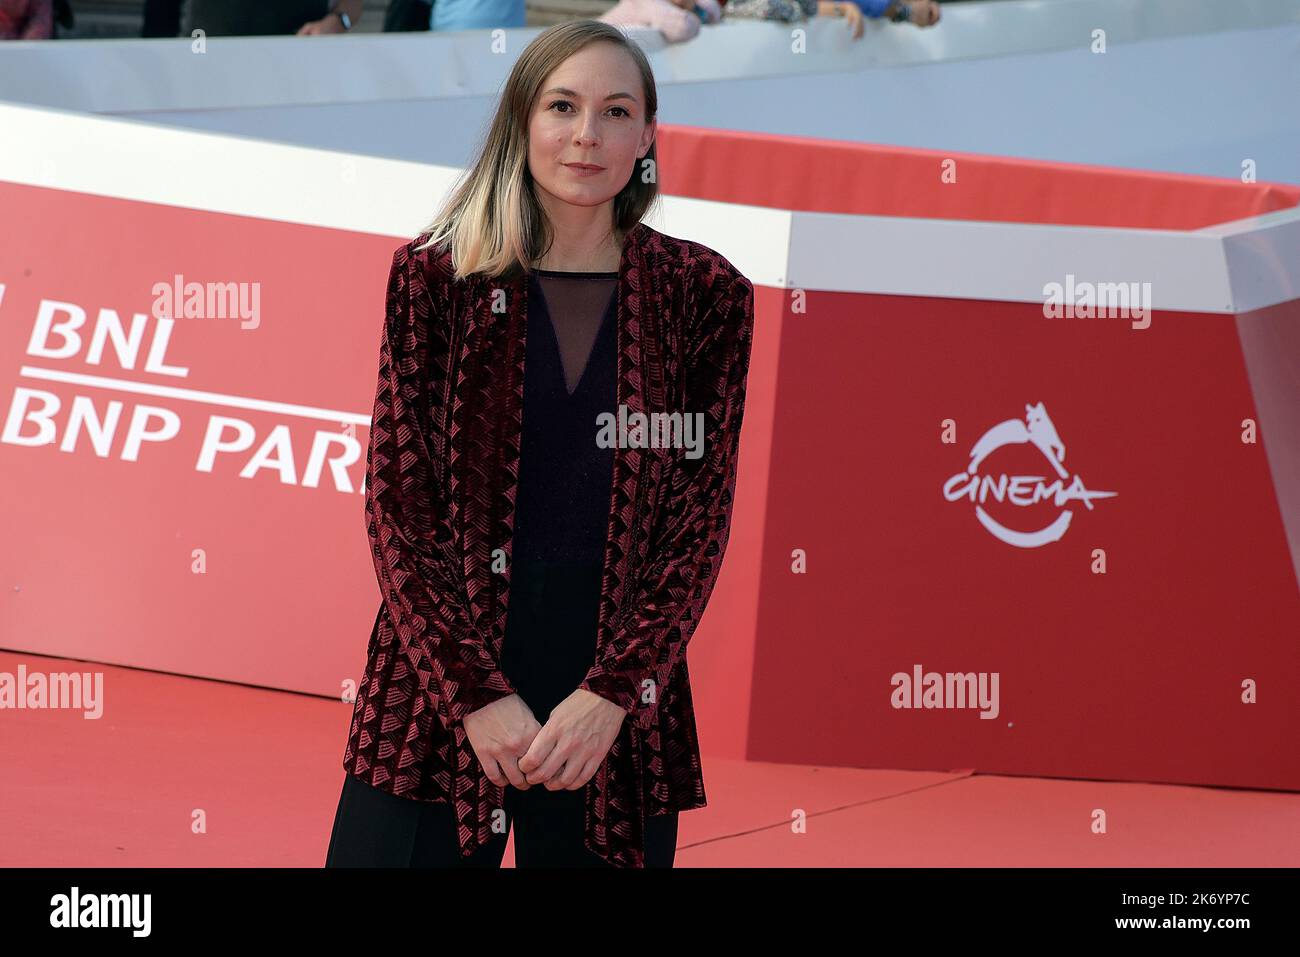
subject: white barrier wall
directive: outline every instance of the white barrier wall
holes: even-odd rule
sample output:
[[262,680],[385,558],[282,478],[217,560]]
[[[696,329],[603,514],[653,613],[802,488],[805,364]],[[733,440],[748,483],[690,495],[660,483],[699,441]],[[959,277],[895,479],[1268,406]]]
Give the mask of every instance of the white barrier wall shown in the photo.
[[[853,42],[841,21],[822,18],[797,25],[736,20],[705,28],[690,44],[666,45],[655,31],[632,31],[651,56],[660,89],[663,122],[1237,178],[1248,160],[1261,181],[1300,183],[1300,113],[1293,105],[1300,82],[1300,0],[1009,0],[946,7],[939,27],[923,30],[871,20],[863,39]],[[200,56],[187,40],[75,41],[0,46],[0,99],[86,112],[128,114],[165,123],[434,164],[462,165],[517,52],[539,31],[523,30],[326,37],[211,38]]]

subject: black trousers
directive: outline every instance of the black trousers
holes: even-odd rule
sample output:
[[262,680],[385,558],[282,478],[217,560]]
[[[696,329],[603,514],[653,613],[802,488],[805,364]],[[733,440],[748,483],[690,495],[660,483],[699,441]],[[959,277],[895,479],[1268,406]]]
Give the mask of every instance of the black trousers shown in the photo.
[[[507,785],[505,792],[506,829],[466,859],[459,858],[455,817],[449,804],[424,802],[393,796],[348,774],[343,785],[326,860],[326,867],[500,867],[510,829],[514,828],[516,867],[605,867],[610,865],[584,847],[584,790],[550,790],[541,784],[522,790]],[[518,559],[514,563],[501,668],[543,725],[554,707],[574,692],[594,661],[601,572],[601,562],[531,562]],[[646,867],[672,867],[675,854],[678,814],[650,816],[646,818]]]

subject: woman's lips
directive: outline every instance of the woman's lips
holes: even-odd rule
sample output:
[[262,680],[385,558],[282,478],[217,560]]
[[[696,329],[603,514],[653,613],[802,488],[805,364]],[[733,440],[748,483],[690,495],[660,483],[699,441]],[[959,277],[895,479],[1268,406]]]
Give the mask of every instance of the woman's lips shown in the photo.
[[603,171],[605,168],[588,164],[571,164],[563,164],[578,175],[583,176],[588,176],[597,174]]

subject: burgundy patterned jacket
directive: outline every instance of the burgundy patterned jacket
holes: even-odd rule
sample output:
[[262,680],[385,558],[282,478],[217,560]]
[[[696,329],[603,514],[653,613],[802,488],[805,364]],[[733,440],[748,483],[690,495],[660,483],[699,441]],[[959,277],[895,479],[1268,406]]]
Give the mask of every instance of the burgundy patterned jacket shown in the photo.
[[[392,263],[366,472],[367,529],[383,601],[371,634],[343,763],[345,771],[393,795],[454,805],[462,857],[501,831],[504,788],[488,780],[462,726],[464,716],[515,691],[498,667],[504,637],[522,418],[528,277],[494,279],[478,274],[454,282],[449,251],[416,248],[423,236],[397,249]],[[625,236],[617,286],[617,398],[629,411],[704,413],[704,454],[691,460],[683,448],[616,447],[595,661],[581,686],[630,712],[599,770],[585,786],[585,847],[617,866],[644,867],[644,817],[706,805],[685,651],[712,590],[727,545],[753,325],[753,285],[725,258],[702,244],[667,236],[641,222]]]

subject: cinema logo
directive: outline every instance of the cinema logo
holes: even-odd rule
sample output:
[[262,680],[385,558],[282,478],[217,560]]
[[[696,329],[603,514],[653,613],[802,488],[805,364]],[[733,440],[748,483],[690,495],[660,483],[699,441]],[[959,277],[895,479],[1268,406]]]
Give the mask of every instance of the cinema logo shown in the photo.
[[[974,504],[977,518],[994,537],[1010,545],[1023,548],[1035,548],[1061,539],[1071,523],[1073,511],[1063,508],[1049,525],[1033,532],[1022,532],[1008,528],[997,521],[985,510],[984,504],[990,495],[998,502],[1008,502],[1015,507],[1031,507],[1050,498],[1058,509],[1070,501],[1080,501],[1091,511],[1093,499],[1116,496],[1116,492],[1088,490],[1077,473],[1072,477],[1062,465],[1065,455],[1065,447],[1042,402],[1026,406],[1026,421],[1015,419],[1003,421],[988,430],[975,444],[970,453],[971,460],[966,470],[954,475],[943,484],[945,500],[953,502],[965,499]],[[1042,475],[1002,475],[980,474],[980,467],[991,454],[1001,448],[1019,444],[1029,444],[1037,448],[1058,477],[1049,484]]]
[[1073,273],[1067,274],[1065,283],[1049,282],[1043,286],[1044,303],[1043,314],[1045,318],[1110,318],[1133,319],[1132,329],[1147,329],[1151,324],[1151,283],[1124,282],[1076,282]]
[[260,282],[186,282],[182,274],[174,274],[172,283],[160,282],[154,284],[151,289],[153,295],[152,314],[156,319],[241,319],[241,329],[257,328],[260,324]]

